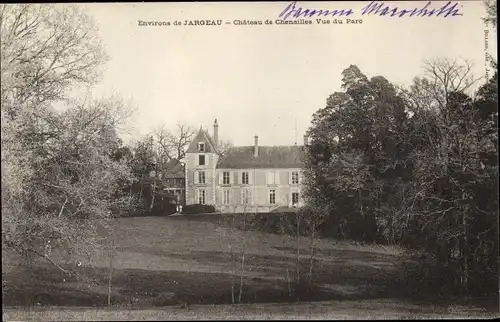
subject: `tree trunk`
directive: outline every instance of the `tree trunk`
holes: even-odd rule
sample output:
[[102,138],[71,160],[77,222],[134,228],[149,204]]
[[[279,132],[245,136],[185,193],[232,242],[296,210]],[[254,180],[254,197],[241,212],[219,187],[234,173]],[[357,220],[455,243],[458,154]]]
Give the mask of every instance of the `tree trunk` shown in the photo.
[[297,227],[296,236],[296,259],[297,263],[296,270],[296,279],[297,295],[297,299],[299,299],[299,294],[298,290],[300,285],[300,248],[299,250],[300,243],[299,239],[300,235],[300,217],[297,213],[296,218],[296,229]]
[[108,305],[110,308],[111,304],[111,300],[112,282],[112,275],[113,263],[113,259],[114,255],[112,255],[110,256],[109,267],[108,284]]
[[[359,197],[360,211],[360,216],[361,214],[363,225],[366,227],[361,231],[363,231],[362,240],[364,241],[366,239],[367,233],[366,231],[367,227],[364,213],[362,201],[362,197],[361,190],[358,190]],[[368,229],[370,229],[369,227]]]
[[[234,264],[234,255],[232,249],[232,245],[230,245],[230,249],[231,267],[231,288],[232,304],[235,304],[235,282],[234,275],[235,271]],[[234,237],[234,230],[235,216],[233,212],[232,216],[231,233],[232,236],[230,237]]]
[[232,304],[235,304],[235,287],[234,270],[234,257],[232,249],[232,247],[230,247],[231,268],[231,292]]
[[139,200],[142,200],[143,192],[143,182],[142,177],[139,183],[140,187],[139,198]]
[[243,289],[243,285],[245,268],[245,259],[246,239],[246,214],[244,214],[243,223],[243,241],[242,258],[241,265],[240,284],[238,302],[241,302]]
[[468,264],[469,258],[467,229],[467,209],[464,209],[462,216],[462,223],[461,221],[462,229],[462,245],[461,249],[462,257],[462,271],[461,286],[462,290],[466,293],[468,292],[469,276],[469,269]]
[[286,277],[286,281],[289,294],[290,298],[292,295],[292,291],[290,283],[290,276],[288,266],[288,257],[285,252],[285,263]]
[[154,206],[155,198],[156,181],[153,181],[152,190],[152,197],[150,207],[150,211],[152,211]]
[[315,247],[315,225],[313,222],[312,226],[311,239],[311,248],[310,259],[309,268],[308,279],[311,283],[312,278],[313,268],[314,255]]
[[285,248],[284,257],[285,267],[287,288],[288,288],[289,297],[292,297],[292,292],[290,280],[290,275],[288,265],[288,258],[286,250],[288,245],[286,236],[284,235],[287,235],[284,222],[285,219],[284,215],[280,216],[281,228],[282,240],[283,242],[283,237],[285,238],[284,241],[284,250]]

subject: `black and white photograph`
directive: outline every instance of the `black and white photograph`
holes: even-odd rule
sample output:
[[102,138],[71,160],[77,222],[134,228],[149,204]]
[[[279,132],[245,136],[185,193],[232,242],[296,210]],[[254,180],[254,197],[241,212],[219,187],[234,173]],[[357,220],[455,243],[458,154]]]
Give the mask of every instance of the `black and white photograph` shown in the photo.
[[160,2],[0,3],[0,36],[2,259],[2,320],[6,321],[258,320],[441,319],[492,319],[500,317],[497,25],[497,1],[370,1]]

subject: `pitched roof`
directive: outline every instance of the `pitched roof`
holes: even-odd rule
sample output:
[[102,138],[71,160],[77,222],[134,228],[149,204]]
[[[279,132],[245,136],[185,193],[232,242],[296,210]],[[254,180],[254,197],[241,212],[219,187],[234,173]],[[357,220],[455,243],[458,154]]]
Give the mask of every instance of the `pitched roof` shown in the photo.
[[164,167],[166,167],[165,178],[184,178],[185,174],[185,167],[183,163],[176,159],[175,159],[171,161]]
[[302,168],[303,166],[302,158],[303,154],[303,146],[258,146],[258,156],[254,157],[254,146],[241,146],[229,148],[227,152],[220,159],[217,168],[228,169],[262,168]]
[[207,143],[205,149],[206,152],[210,152],[214,153],[215,151],[215,143],[213,139],[207,131],[201,128],[195,137],[191,142],[191,143],[186,152],[187,153],[194,153],[198,152],[198,144],[199,142],[203,142]]

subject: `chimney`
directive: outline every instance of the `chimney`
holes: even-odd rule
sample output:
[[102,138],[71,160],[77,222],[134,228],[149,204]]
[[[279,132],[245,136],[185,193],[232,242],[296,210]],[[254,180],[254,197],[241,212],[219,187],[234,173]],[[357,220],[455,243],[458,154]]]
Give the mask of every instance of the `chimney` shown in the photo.
[[258,155],[258,136],[254,136],[254,157],[257,157]]
[[214,132],[213,136],[215,143],[215,148],[217,148],[218,142],[218,126],[217,119],[215,119],[213,127],[214,127]]
[[309,142],[308,137],[308,136],[306,133],[303,138],[304,142],[304,146],[308,145],[308,140]]

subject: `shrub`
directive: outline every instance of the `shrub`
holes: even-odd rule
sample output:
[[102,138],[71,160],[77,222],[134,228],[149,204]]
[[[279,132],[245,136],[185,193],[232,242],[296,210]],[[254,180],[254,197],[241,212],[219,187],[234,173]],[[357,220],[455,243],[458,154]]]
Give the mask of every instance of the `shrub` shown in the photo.
[[197,204],[193,204],[191,205],[187,205],[183,206],[182,213],[185,214],[195,214],[212,213],[216,212],[215,207],[216,206],[211,205]]

